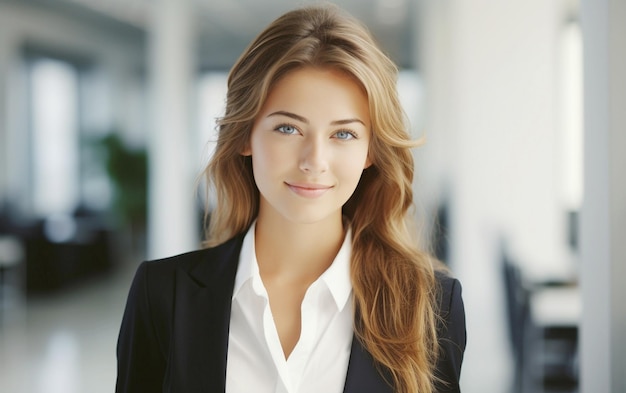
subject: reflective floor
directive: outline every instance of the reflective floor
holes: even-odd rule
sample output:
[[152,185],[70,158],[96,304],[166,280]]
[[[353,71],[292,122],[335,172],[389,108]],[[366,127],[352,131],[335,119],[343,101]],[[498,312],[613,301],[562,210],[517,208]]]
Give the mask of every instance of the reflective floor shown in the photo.
[[3,322],[0,326],[0,392],[23,393],[108,393],[114,391],[116,369],[115,348],[119,326],[126,296],[135,266],[128,266],[104,277],[90,280],[63,292],[40,296],[20,304],[12,303],[4,308]]

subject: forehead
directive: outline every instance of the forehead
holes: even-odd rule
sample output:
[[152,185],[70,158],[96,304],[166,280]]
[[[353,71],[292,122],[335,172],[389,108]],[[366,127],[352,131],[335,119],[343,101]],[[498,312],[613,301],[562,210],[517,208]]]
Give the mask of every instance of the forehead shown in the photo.
[[360,90],[367,97],[367,93],[360,80],[349,72],[338,67],[328,66],[304,65],[287,71],[270,84],[270,93],[274,91],[280,85],[291,84],[301,82],[308,80],[317,80],[315,81],[326,80],[340,81],[343,83],[352,85],[355,88]]
[[311,114],[324,113],[330,116],[354,116],[365,117],[369,123],[369,108],[367,94],[355,78],[340,70],[332,68],[302,67],[291,71],[284,75],[272,86],[261,110],[260,115],[270,110],[274,109],[310,112]]

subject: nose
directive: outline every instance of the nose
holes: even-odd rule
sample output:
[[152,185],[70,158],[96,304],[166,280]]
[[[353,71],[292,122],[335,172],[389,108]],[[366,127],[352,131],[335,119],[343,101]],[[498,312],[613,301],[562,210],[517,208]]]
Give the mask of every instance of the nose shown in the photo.
[[300,170],[311,175],[318,175],[327,171],[329,167],[328,158],[328,146],[326,146],[322,138],[312,138],[303,142],[299,166]]

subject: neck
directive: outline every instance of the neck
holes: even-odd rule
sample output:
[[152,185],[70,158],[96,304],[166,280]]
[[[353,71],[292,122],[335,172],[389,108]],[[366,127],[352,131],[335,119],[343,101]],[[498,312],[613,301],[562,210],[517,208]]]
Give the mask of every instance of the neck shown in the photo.
[[307,277],[314,280],[318,277],[331,265],[343,242],[345,234],[341,215],[318,222],[307,224],[294,223],[278,218],[264,216],[260,214],[256,222],[255,241],[256,254],[261,275],[288,275],[294,277]]

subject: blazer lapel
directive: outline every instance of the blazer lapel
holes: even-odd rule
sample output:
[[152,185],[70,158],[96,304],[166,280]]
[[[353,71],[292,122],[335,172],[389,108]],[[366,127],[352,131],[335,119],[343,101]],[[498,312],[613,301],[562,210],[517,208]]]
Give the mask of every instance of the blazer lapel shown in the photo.
[[172,386],[178,387],[176,391],[197,391],[221,393],[225,391],[226,364],[230,315],[234,282],[242,238],[237,238],[209,252],[202,260],[187,269],[182,267],[177,271],[176,284],[176,297],[174,306],[173,347],[171,353],[170,365],[172,369],[169,374],[172,379]]
[[355,335],[352,344],[350,358],[343,393],[393,393],[393,389],[384,379],[391,381],[391,376],[387,374],[384,378],[378,370],[372,357],[361,344]]

